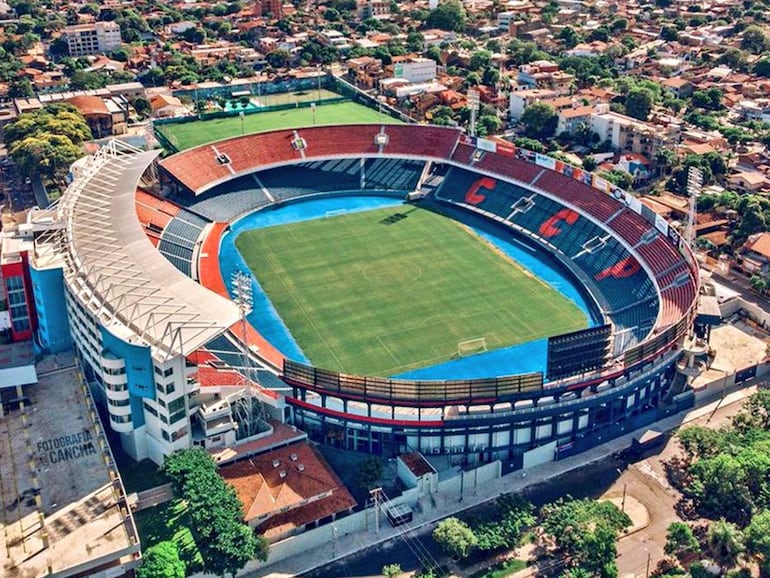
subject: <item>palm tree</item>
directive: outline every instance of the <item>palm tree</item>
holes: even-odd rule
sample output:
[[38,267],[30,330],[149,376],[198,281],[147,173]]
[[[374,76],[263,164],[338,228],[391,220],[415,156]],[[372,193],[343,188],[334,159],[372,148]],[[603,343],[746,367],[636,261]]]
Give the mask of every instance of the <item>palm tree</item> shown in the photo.
[[710,551],[716,562],[719,563],[723,570],[728,570],[736,565],[740,556],[745,552],[745,540],[743,534],[736,525],[722,519],[711,524],[709,528],[707,538]]

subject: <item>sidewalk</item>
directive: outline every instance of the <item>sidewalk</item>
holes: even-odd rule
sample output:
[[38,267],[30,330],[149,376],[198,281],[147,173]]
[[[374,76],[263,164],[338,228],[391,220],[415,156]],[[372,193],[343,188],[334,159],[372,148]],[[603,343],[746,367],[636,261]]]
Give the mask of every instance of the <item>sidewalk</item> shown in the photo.
[[[251,562],[238,576],[242,578],[254,578],[258,577],[281,578],[302,574],[397,537],[407,532],[423,532],[442,519],[480,505],[505,493],[518,492],[531,485],[543,482],[594,463],[628,447],[633,439],[651,428],[661,431],[670,431],[713,412],[718,408],[742,401],[756,391],[756,386],[751,386],[705,404],[700,407],[685,411],[654,423],[649,426],[626,434],[577,455],[558,461],[542,464],[527,470],[525,474],[520,471],[514,472],[475,488],[466,487],[460,502],[458,493],[446,495],[434,495],[432,507],[425,508],[423,512],[416,512],[410,528],[400,527],[395,529],[386,523],[381,525],[379,535],[373,530],[341,535],[332,543],[323,544],[301,556],[292,557],[264,567],[258,562]],[[204,574],[198,574],[195,578],[204,578]]]

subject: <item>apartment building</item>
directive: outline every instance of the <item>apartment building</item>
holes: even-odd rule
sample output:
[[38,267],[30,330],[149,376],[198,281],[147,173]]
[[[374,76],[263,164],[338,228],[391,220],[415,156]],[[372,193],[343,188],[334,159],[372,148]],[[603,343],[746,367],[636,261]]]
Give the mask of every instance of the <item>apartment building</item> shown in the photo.
[[114,22],[107,21],[69,26],[63,30],[66,37],[70,56],[77,57],[111,52],[120,48],[122,40],[119,26]]

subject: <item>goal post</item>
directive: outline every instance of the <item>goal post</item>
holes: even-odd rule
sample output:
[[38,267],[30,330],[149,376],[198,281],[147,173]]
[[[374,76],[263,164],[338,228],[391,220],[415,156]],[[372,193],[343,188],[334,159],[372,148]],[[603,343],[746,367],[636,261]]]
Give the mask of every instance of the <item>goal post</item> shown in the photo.
[[477,338],[461,341],[457,345],[457,353],[459,357],[464,357],[487,351],[487,344],[485,336]]
[[341,209],[337,209],[326,211],[323,218],[326,219],[337,217],[348,214],[348,209],[342,208]]

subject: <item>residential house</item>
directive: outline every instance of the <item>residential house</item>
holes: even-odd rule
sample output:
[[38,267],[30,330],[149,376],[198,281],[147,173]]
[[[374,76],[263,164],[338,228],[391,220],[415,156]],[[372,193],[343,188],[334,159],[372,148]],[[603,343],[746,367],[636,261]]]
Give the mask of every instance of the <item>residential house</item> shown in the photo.
[[666,89],[670,91],[676,98],[686,98],[692,95],[695,86],[689,80],[677,77],[663,79],[660,84]]
[[742,171],[740,170],[727,177],[727,181],[734,187],[746,192],[757,192],[767,187],[768,181],[765,175],[758,171]]
[[243,506],[244,520],[272,542],[318,526],[319,522],[326,519],[334,520],[337,516],[350,513],[356,504],[355,500],[320,454],[306,442],[297,442],[220,468],[220,474],[234,489]]
[[184,106],[179,98],[166,94],[156,94],[150,97],[149,102],[154,117],[161,118],[165,118],[189,115],[189,110]]
[[95,139],[121,134],[125,132],[128,119],[128,105],[122,106],[113,98],[88,95],[81,95],[72,97],[64,100],[79,110],[84,117]]
[[739,263],[743,270],[750,274],[760,274],[767,277],[769,271],[770,257],[770,232],[764,232],[751,235],[740,251]]

